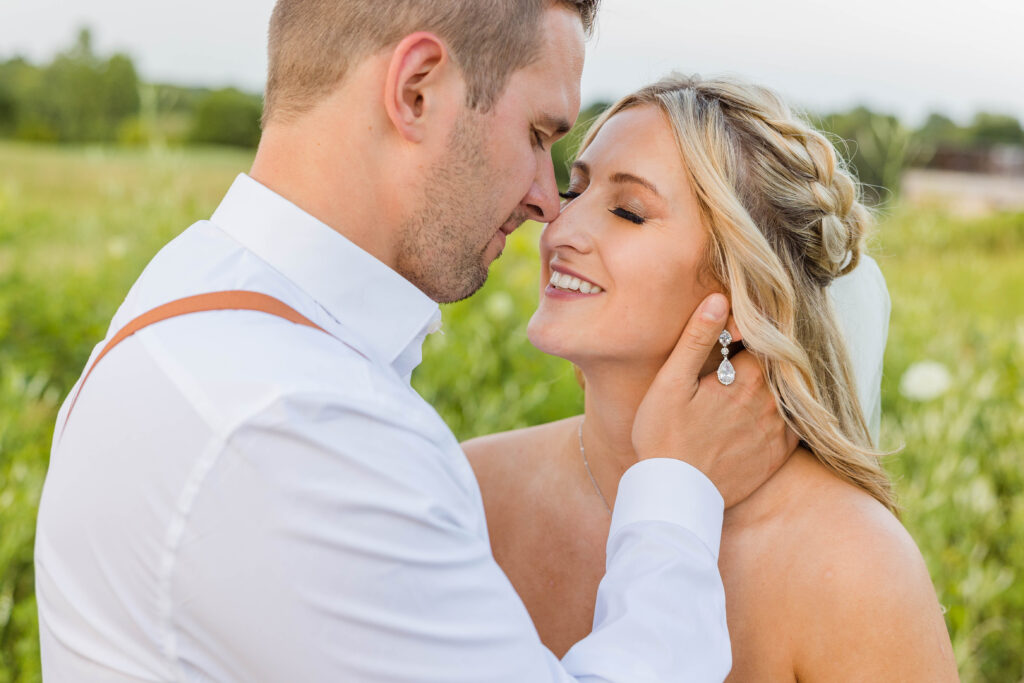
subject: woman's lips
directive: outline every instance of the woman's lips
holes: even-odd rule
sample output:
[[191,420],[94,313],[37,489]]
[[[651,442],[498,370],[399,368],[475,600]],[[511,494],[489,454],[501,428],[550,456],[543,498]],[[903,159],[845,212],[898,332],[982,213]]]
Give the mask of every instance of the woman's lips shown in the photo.
[[595,285],[592,291],[586,291],[570,286],[579,282],[578,286],[584,289],[589,289],[591,283],[587,282],[583,282],[578,278],[573,278],[568,288],[560,286],[555,282],[559,282],[562,278],[569,278],[567,274],[553,272],[551,280],[544,290],[544,295],[549,298],[559,300],[576,300],[584,298],[591,298],[603,294],[604,290]]
[[597,283],[583,275],[561,264],[554,264],[549,264],[550,269],[554,274],[555,272],[588,281],[593,285],[597,285]]
[[555,287],[549,283],[546,287],[544,291],[545,296],[553,299],[566,300],[572,300],[584,298],[592,298],[604,293],[602,292],[585,294],[579,291],[566,290]]
[[552,266],[551,272],[549,278],[549,286],[564,291],[576,292],[585,295],[598,294],[604,291],[602,287],[574,272],[564,268]]

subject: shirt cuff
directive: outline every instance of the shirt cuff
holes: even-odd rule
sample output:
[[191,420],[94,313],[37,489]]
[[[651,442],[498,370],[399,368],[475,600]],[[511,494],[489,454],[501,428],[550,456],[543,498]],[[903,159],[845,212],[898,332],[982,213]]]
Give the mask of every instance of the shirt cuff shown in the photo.
[[724,500],[715,485],[699,470],[683,461],[667,458],[652,458],[640,461],[629,468],[621,478],[616,496],[609,537],[625,526],[640,521],[664,521],[680,525],[692,532],[711,552],[717,561],[720,545],[724,508]]

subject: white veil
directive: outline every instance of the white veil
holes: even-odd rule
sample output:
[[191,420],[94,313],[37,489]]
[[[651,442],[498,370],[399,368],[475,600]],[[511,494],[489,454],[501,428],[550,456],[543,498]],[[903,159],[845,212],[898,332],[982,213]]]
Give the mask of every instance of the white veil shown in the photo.
[[887,339],[891,304],[885,280],[876,262],[870,256],[862,255],[856,268],[849,274],[835,280],[830,287],[830,291],[840,326],[846,339],[855,377],[858,395],[873,441],[877,444],[879,436],[881,404],[881,383],[884,351]]

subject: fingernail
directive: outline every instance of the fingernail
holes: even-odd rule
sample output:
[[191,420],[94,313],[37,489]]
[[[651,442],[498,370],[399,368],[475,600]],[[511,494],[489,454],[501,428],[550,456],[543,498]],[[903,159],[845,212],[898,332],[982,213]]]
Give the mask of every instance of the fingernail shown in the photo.
[[728,311],[728,302],[725,296],[721,294],[711,294],[703,303],[701,307],[701,315],[703,319],[710,321],[715,321],[722,320],[726,315]]

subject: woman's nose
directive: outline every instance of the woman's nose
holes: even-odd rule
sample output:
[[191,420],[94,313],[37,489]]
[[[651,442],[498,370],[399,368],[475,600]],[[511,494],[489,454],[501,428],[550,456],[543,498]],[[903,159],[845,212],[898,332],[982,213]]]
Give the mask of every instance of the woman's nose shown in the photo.
[[586,253],[590,251],[593,245],[593,236],[587,228],[587,222],[583,214],[584,207],[573,204],[569,204],[561,208],[557,217],[546,226],[541,236],[542,245],[547,249],[568,248],[580,253]]

